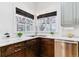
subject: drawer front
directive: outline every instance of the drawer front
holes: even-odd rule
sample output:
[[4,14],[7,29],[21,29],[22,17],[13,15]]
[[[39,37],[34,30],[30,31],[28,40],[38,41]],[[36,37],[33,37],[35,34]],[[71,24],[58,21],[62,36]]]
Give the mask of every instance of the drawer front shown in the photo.
[[8,56],[9,57],[24,57],[25,55],[24,54],[24,50],[21,50]]
[[13,45],[9,45],[11,46],[6,46],[2,48],[2,56],[6,56],[11,54],[14,53],[14,47],[16,46]]
[[20,42],[22,43],[13,44],[13,45],[6,46],[2,48],[2,56],[6,56],[14,53],[18,51],[19,51],[19,50],[24,48],[24,42]]

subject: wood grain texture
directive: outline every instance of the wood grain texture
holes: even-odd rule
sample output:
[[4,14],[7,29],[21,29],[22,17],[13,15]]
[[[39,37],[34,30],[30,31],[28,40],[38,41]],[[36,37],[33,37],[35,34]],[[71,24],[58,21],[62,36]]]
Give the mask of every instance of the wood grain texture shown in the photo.
[[64,51],[63,53],[64,49],[64,43],[60,40],[55,40],[55,57],[63,57],[64,55]]
[[77,56],[78,49],[76,48],[78,48],[77,45],[78,44],[70,43],[65,43],[65,56],[68,57],[77,57],[78,55]]
[[[1,56],[6,56],[17,53],[16,51],[24,49],[24,42],[19,42],[21,43],[12,44],[7,46],[1,47]],[[17,56],[18,56],[18,55],[17,54]]]
[[21,50],[13,54],[6,56],[9,57],[25,57],[24,54],[24,50]]
[[54,57],[54,41],[55,40],[51,39],[42,38],[42,39],[41,43],[42,41],[41,46],[42,51],[41,56],[46,57]]
[[74,57],[78,57],[78,45],[76,44],[72,44],[72,56]]
[[37,46],[38,48],[37,44],[37,40],[35,39],[31,40],[30,40],[25,43],[26,46],[25,53],[27,57],[33,57],[37,56],[37,51],[38,53],[37,48],[38,50]]

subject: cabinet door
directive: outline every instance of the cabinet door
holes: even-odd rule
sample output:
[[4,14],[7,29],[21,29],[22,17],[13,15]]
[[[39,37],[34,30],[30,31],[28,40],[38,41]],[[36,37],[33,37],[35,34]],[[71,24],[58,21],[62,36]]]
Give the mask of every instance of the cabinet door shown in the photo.
[[65,56],[68,57],[77,57],[78,55],[77,51],[78,53],[78,51],[77,47],[78,49],[77,41],[76,43],[66,42],[65,43]]
[[61,15],[62,19],[61,17],[62,21],[61,19],[61,25],[64,27],[70,27],[74,26],[74,18],[73,20],[74,15],[74,11],[73,4],[74,6],[73,2],[65,2],[64,4],[64,1],[61,5]]
[[77,42],[66,41],[60,40],[55,40],[55,56],[60,57],[77,57],[78,55],[78,47]]
[[63,57],[64,55],[64,42],[63,44],[62,40],[55,40],[55,57]]
[[42,39],[41,43],[42,41],[41,46],[41,56],[44,57],[54,57],[54,41],[55,40],[51,39],[42,38]]
[[76,15],[75,16],[75,21],[76,19],[75,23],[78,27],[79,23],[79,2],[76,2],[75,5],[75,11]]
[[36,40],[34,39],[32,40],[30,40],[25,43],[26,44],[25,55],[28,57],[35,57],[37,53],[37,47]]

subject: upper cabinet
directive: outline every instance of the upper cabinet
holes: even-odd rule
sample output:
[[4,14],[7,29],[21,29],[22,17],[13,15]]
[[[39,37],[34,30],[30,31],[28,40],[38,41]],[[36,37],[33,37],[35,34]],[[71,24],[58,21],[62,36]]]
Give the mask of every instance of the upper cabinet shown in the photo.
[[76,22],[76,26],[78,26],[79,24],[79,2],[76,2],[75,5],[75,10],[76,8],[75,13],[76,13],[75,16]]
[[62,21],[61,19],[61,25],[64,27],[70,27],[74,26],[74,17],[73,19],[74,15],[74,12],[73,3],[69,2],[71,3],[67,2],[64,2],[66,3],[61,3],[61,15],[62,19],[61,17]]
[[75,2],[66,2],[64,3],[65,2],[61,3],[61,26],[66,27],[74,27],[78,25],[79,25],[79,10],[78,6],[79,8],[79,3]]

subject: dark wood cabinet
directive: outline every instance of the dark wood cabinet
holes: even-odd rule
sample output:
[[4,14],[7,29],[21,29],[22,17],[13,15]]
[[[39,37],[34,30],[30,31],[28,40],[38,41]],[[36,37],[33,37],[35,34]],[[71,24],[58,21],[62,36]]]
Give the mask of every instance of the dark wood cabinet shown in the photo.
[[36,57],[37,56],[38,48],[38,40],[36,39],[31,39],[26,41],[25,41],[13,44],[6,46],[0,48],[0,56],[5,57],[25,57],[23,56],[28,57]]
[[0,48],[0,56],[5,57],[53,57],[54,55],[54,40],[53,39],[45,38],[37,37],[39,38],[32,39],[25,41],[13,44],[6,46]]
[[19,51],[15,50],[18,51],[12,54],[7,56],[8,57],[25,57],[25,53],[24,49],[20,50],[19,48]]
[[37,56],[37,46],[38,48],[37,44],[38,44],[36,39],[34,39],[26,41],[25,46],[26,46],[25,53],[27,57],[33,57]]
[[[22,55],[21,53],[23,52],[24,53],[24,51],[25,47],[24,42],[19,42],[21,43],[12,44],[7,46],[1,47],[1,51],[0,49],[1,53],[1,56],[5,57],[3,56],[7,57],[10,56],[10,57],[14,55],[15,57],[18,56],[16,57],[21,56],[25,55],[25,54]],[[15,55],[16,54],[18,55]]]
[[42,38],[41,43],[41,52],[42,50],[41,56],[46,57],[54,57],[54,40],[52,39],[46,38]]

